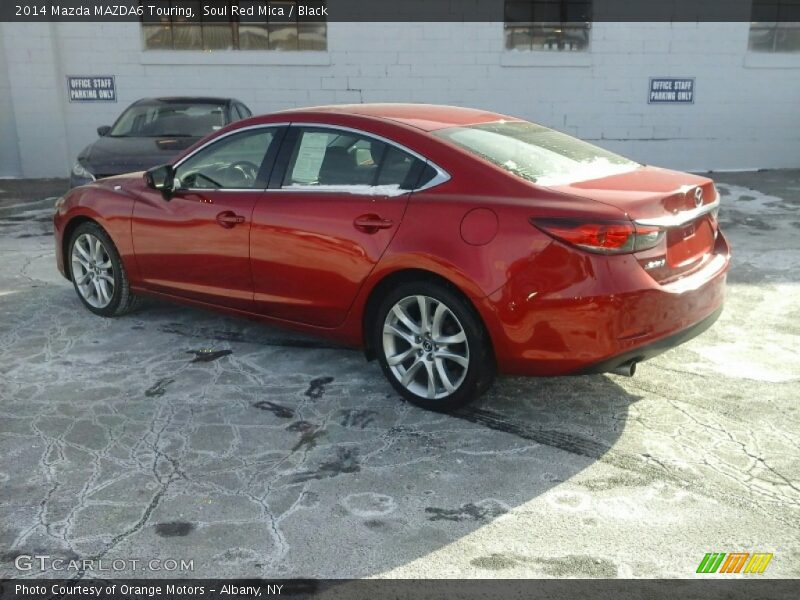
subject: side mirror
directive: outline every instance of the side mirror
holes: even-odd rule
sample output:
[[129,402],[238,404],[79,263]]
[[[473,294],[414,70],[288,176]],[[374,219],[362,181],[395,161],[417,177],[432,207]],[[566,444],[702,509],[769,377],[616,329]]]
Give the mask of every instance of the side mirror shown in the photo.
[[111,127],[107,125],[104,125],[97,128],[97,132],[100,137],[102,137],[107,136],[111,129]]
[[148,187],[161,191],[165,196],[169,196],[173,190],[174,180],[174,170],[172,165],[167,164],[154,167],[146,171],[144,176]]

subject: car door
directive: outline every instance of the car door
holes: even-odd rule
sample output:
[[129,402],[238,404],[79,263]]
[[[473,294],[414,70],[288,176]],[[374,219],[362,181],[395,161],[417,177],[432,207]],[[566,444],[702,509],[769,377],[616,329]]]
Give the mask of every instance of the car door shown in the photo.
[[135,204],[132,225],[132,234],[137,263],[144,284],[152,290],[237,309],[252,310],[253,288],[249,257],[249,241],[252,213],[257,200],[263,194],[284,128],[273,126],[259,126],[238,131],[213,141],[176,165],[174,193],[166,197],[156,190],[147,190]]
[[266,194],[259,199],[254,209],[250,248],[254,282],[255,311],[275,318],[323,327],[334,327],[342,323],[359,289],[389,244],[403,218],[413,181],[425,167],[424,161],[385,141],[356,131],[339,128],[292,125],[287,135]]

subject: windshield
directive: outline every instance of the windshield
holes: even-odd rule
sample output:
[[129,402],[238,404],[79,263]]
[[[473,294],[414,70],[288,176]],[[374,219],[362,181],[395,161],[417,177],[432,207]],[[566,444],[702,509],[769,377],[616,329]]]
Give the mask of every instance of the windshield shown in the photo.
[[117,121],[109,133],[113,137],[202,137],[225,125],[224,104],[196,104],[170,103],[154,105],[138,105],[128,108]]
[[436,131],[432,133],[524,179],[545,186],[561,185],[609,176],[634,170],[642,165],[562,133],[532,123],[521,121],[511,122],[499,121],[491,123],[461,127],[454,127]]

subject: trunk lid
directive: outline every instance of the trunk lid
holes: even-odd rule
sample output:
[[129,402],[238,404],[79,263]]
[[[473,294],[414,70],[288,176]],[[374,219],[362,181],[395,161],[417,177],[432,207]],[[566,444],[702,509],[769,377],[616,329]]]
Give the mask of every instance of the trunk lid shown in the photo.
[[624,212],[640,228],[656,227],[664,231],[662,243],[652,249],[635,254],[644,269],[658,282],[668,282],[699,268],[712,258],[717,235],[716,208],[718,204],[718,196],[712,180],[704,177],[653,167],[643,167],[629,172],[596,179],[555,186],[550,189],[563,193],[591,199],[614,207]]

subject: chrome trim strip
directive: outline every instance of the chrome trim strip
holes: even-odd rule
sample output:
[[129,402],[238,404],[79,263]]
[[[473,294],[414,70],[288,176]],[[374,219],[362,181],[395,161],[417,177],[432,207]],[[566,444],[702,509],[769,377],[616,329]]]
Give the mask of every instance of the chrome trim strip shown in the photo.
[[[364,196],[377,198],[386,197],[394,197],[405,196],[417,190],[402,190],[398,188],[397,193],[387,193],[363,192],[345,189],[348,184],[343,184],[337,189],[333,189],[329,187],[323,187],[312,185],[297,185],[281,188],[266,189],[265,192],[298,193],[308,193],[323,194],[327,193],[338,194],[348,194],[356,196]],[[364,186],[357,185],[353,185],[353,188],[359,188]],[[380,186],[369,186],[375,188]]]
[[719,207],[721,198],[717,197],[713,202],[694,209],[676,214],[653,218],[639,219],[633,220],[637,224],[647,226],[654,226],[666,228],[677,227],[692,221],[701,216],[710,212]]
[[255,192],[262,193],[268,190],[260,188],[180,188],[173,191],[176,193],[183,193],[190,192],[199,194],[203,192],[207,193],[210,192]]
[[424,185],[411,191],[416,192],[427,190],[444,183],[450,180],[450,175],[436,164],[430,161],[426,161],[426,164],[434,169],[437,174],[428,182]]

